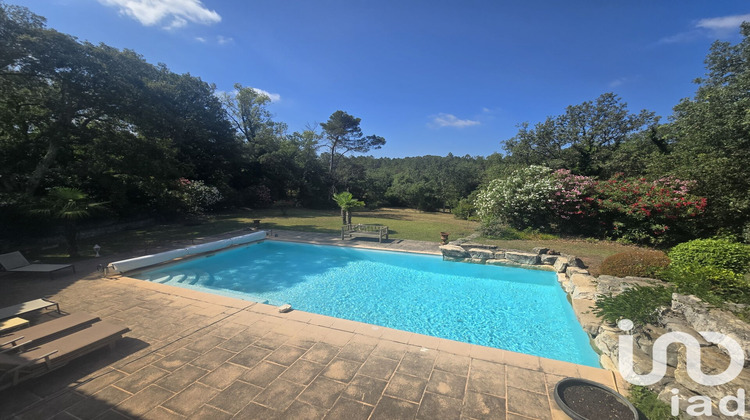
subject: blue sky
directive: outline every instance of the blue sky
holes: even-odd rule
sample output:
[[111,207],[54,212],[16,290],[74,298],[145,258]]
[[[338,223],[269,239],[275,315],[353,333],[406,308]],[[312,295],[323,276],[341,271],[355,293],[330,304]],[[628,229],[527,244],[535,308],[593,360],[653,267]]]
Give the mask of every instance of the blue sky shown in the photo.
[[389,0],[371,1],[349,0],[247,0],[5,0],[25,6],[48,19],[48,26],[91,42],[135,50],[152,63],[165,63],[173,72],[193,74],[227,92],[236,82],[268,92],[274,101],[269,108],[277,120],[288,123],[290,131],[303,131],[307,125],[324,122],[338,108],[362,119],[363,132],[386,137],[387,145],[372,155],[395,157],[426,155],[486,155],[501,151],[500,142],[515,135],[520,122],[534,123],[563,112],[566,106],[592,100],[606,91],[618,94],[634,113],[644,108],[656,112],[665,122],[680,99],[693,96],[697,86],[691,82],[704,74],[704,59],[713,40],[739,41],[739,22],[750,19],[750,3],[743,1],[493,1]]

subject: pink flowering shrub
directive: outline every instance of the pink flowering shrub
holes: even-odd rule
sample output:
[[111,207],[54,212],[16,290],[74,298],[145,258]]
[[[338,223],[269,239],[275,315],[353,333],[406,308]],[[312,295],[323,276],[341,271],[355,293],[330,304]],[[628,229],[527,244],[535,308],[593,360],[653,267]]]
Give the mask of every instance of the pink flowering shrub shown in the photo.
[[563,221],[578,221],[595,216],[596,210],[592,207],[593,197],[595,192],[596,182],[593,178],[585,176],[572,174],[570,170],[564,169],[559,169],[552,174],[555,181],[555,191],[552,198],[551,209],[554,215]]
[[636,243],[656,245],[672,241],[671,238],[690,229],[695,218],[704,212],[707,204],[706,198],[695,196],[689,192],[694,182],[680,180],[671,176],[651,181],[644,178],[624,178],[617,174],[613,179],[596,182],[593,205],[598,208],[600,222],[610,237]]

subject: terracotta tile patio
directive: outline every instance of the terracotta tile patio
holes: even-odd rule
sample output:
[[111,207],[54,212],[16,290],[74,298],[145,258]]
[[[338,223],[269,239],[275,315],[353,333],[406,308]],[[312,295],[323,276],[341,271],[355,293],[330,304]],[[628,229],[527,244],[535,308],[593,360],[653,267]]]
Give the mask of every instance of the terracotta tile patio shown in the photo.
[[[0,418],[33,419],[107,419],[111,418],[180,419],[269,418],[312,419],[567,419],[550,398],[555,383],[566,376],[584,377],[617,389],[619,385],[610,371],[437,338],[298,311],[280,315],[275,307],[126,278],[102,278],[95,268],[102,258],[76,264],[78,273],[50,280],[45,277],[1,275],[0,307],[43,296],[59,302],[64,312],[84,311],[129,326],[132,330],[112,351],[100,350],[40,378],[0,392]],[[417,244],[427,253],[436,244]],[[55,315],[41,314],[36,321]]]

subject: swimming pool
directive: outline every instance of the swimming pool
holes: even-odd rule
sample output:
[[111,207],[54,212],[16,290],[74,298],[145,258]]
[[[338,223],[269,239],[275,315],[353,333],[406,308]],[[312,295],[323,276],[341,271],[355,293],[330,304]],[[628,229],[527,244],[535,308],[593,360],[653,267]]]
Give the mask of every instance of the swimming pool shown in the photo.
[[557,283],[555,273],[520,268],[446,262],[439,256],[271,241],[267,241],[144,271],[131,277],[276,305],[291,304],[295,309],[465,342],[598,367],[598,357],[591,347],[587,336],[578,323],[564,292]]

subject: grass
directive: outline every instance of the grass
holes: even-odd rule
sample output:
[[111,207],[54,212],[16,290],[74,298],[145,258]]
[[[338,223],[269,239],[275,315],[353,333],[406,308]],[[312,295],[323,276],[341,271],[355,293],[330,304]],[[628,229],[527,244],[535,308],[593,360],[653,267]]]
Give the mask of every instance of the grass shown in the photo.
[[596,276],[600,274],[599,269],[605,258],[611,255],[622,252],[635,250],[640,248],[636,246],[619,244],[615,242],[590,239],[568,238],[550,238],[546,234],[545,237],[537,239],[490,239],[482,238],[479,242],[495,245],[501,248],[513,249],[530,252],[534,247],[546,247],[566,254],[573,255],[580,258],[588,268],[591,273]]
[[[336,235],[340,234],[341,218],[339,210],[319,210],[296,208],[267,209],[228,212],[211,215],[209,222],[193,226],[176,223],[124,231],[94,238],[80,239],[79,244],[82,259],[92,257],[94,244],[100,245],[104,254],[134,251],[150,252],[157,247],[168,247],[172,242],[199,239],[251,227],[254,219],[261,219],[261,228],[304,231]],[[452,214],[437,212],[433,213],[401,208],[382,208],[374,210],[361,210],[353,213],[352,223],[388,225],[391,239],[404,239],[439,242],[441,232],[449,232],[451,241],[466,236],[478,230],[479,222],[456,219]],[[533,232],[520,231],[511,237],[519,239],[480,239],[481,242],[497,245],[502,248],[530,251],[535,247],[545,247],[580,257],[595,276],[601,263],[609,255],[638,248],[607,241],[561,238],[552,235]],[[41,250],[32,246],[23,251],[31,258],[53,262],[68,260],[64,246]]]
[[[98,244],[106,254],[139,250],[147,251],[156,247],[167,246],[172,242],[190,239],[198,239],[251,227],[254,219],[261,219],[261,228],[304,231],[338,235],[341,230],[341,218],[339,210],[317,210],[296,208],[286,209],[267,209],[229,212],[212,215],[209,222],[193,226],[187,226],[177,223],[160,225],[108,234],[104,236],[79,240],[79,247],[82,258],[93,257],[93,244]],[[440,232],[449,232],[452,239],[466,236],[474,232],[478,226],[477,222],[461,220],[448,213],[428,213],[410,209],[382,208],[383,209],[358,211],[353,213],[352,223],[388,225],[391,239],[405,239],[440,242]],[[64,245],[54,248],[43,250],[32,248],[25,250],[29,257],[52,261],[65,259],[67,256]]]

